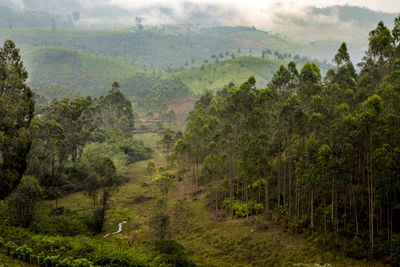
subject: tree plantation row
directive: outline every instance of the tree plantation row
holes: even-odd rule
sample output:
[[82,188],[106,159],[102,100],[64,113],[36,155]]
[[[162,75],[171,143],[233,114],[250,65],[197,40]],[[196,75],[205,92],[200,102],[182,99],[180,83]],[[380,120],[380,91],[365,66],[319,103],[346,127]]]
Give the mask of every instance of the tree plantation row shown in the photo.
[[218,215],[224,212],[230,217],[248,217],[254,214],[264,214],[267,219],[274,219],[294,231],[305,232],[334,248],[339,247],[352,256],[362,258],[369,257],[389,259],[394,265],[399,264],[400,238],[400,133],[400,17],[395,20],[395,26],[391,31],[381,22],[369,35],[369,46],[357,73],[350,59],[345,42],[341,45],[333,60],[335,67],[329,70],[323,80],[318,66],[313,63],[306,63],[299,71],[294,62],[280,67],[267,87],[260,89],[256,88],[256,79],[252,77],[238,87],[231,83],[222,90],[214,94],[208,91],[201,96],[188,116],[186,132],[183,137],[171,131],[165,131],[163,136],[164,148],[168,160],[174,159],[180,180],[185,178],[201,190],[205,190],[207,205]]

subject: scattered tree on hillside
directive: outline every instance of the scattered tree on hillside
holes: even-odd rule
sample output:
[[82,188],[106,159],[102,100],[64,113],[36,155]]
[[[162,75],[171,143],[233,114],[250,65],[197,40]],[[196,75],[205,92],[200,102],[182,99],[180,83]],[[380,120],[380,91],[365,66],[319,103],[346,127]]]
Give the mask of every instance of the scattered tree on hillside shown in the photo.
[[28,176],[24,176],[21,181],[16,188],[6,199],[6,203],[11,220],[12,224],[21,226],[26,227],[31,223],[36,212],[37,204],[41,199],[42,195],[42,190],[38,182],[34,177]]
[[92,215],[91,228],[96,233],[101,233],[105,219],[105,213],[108,208],[109,201],[112,194],[121,183],[121,182],[116,173],[116,169],[114,164],[110,158],[95,154],[92,154],[87,157],[82,167],[86,175],[85,181],[87,194],[92,198]]

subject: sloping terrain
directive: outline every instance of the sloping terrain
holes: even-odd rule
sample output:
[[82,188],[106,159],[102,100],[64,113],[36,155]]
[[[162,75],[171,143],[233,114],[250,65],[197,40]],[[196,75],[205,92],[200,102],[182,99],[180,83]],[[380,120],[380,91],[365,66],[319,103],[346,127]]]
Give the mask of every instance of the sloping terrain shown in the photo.
[[[170,194],[167,211],[173,216],[175,205],[180,202],[189,207],[191,215],[184,221],[180,222],[171,218],[171,231],[172,237],[182,243],[193,261],[199,266],[294,266],[299,263],[312,264],[331,264],[331,266],[384,266],[376,262],[365,262],[347,258],[340,254],[320,247],[316,241],[306,239],[299,235],[285,232],[277,225],[264,223],[261,217],[254,217],[247,221],[243,219],[236,219],[231,222],[227,219],[215,220],[206,208],[201,195],[193,198],[187,195],[183,195],[185,183],[180,183]],[[98,235],[97,238],[103,238],[104,234],[116,231],[119,223],[126,220],[121,233],[106,238],[122,240],[138,245],[145,246],[154,238],[148,222],[160,209],[158,202],[161,197],[158,188],[146,170],[148,161],[141,161],[130,165],[127,174],[129,181],[121,187],[112,199],[111,209],[107,213],[107,221],[103,233]],[[59,200],[60,204],[72,210],[79,210],[84,211],[90,207],[90,199],[82,193],[76,193]],[[156,148],[155,144],[159,137],[155,134],[141,134],[136,137],[146,144]],[[157,151],[153,159],[157,168],[165,165],[164,157]],[[187,196],[190,200],[181,200]]]
[[98,96],[107,92],[111,87],[114,80],[120,81],[126,79],[132,75],[138,73],[143,73],[144,71],[138,67],[134,66],[132,62],[118,58],[95,56],[72,50],[58,47],[44,47],[29,51],[23,57],[27,69],[30,75],[30,83],[34,85],[49,85],[56,84],[59,86],[71,89],[78,92],[83,95],[87,95]]
[[203,92],[207,89],[214,90],[220,89],[231,82],[238,84],[247,79],[253,74],[256,78],[258,87],[264,87],[270,80],[275,72],[281,64],[285,64],[285,62],[272,59],[264,59],[248,56],[245,56],[212,63],[203,66],[185,70],[175,74],[174,75],[187,85],[192,92],[199,94]]

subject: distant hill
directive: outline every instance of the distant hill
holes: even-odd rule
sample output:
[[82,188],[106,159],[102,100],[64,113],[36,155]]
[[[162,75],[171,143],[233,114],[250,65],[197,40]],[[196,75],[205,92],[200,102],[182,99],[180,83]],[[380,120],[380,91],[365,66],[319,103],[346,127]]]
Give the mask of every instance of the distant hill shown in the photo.
[[0,28],[6,28],[10,29],[19,28],[47,28],[52,29],[52,27],[59,28],[73,28],[74,24],[69,16],[62,15],[50,13],[43,11],[39,11],[20,9],[13,9],[4,5],[0,4]]
[[265,87],[270,80],[275,72],[284,61],[280,61],[272,59],[264,59],[246,56],[236,58],[212,63],[199,67],[184,70],[172,75],[180,79],[193,93],[198,94],[203,93],[206,89],[213,90],[221,89],[226,85],[232,82],[238,85],[249,78],[253,74],[256,78],[258,88],[259,87]]
[[120,58],[105,57],[95,56],[68,49],[56,47],[42,47],[28,52],[23,55],[23,59],[29,74],[29,83],[34,86],[58,84],[58,86],[74,90],[82,95],[88,95],[97,96],[105,94],[111,88],[111,84],[116,80],[120,81],[126,79],[132,75],[145,72],[140,67],[136,66],[131,62]]
[[[265,87],[281,64],[286,64],[288,61],[248,56],[243,56],[226,59],[220,59],[213,62],[196,67],[189,67],[171,74],[150,72],[146,65],[118,57],[96,56],[69,49],[57,47],[42,47],[40,48],[32,48],[23,54],[23,59],[29,74],[29,82],[38,92],[42,96],[50,100],[54,97],[75,97],[81,95],[101,96],[105,94],[110,88],[113,81],[119,81],[123,93],[142,111],[163,109],[187,97],[202,93],[206,90],[217,90],[232,82],[239,85],[251,75],[255,76],[259,87]],[[298,63],[299,69],[306,59],[302,58]],[[321,67],[322,73],[326,70]]]
[[[49,29],[16,29],[12,31],[0,29],[0,41],[7,39],[12,39],[20,46],[32,47],[37,46],[57,46],[72,49],[99,56],[117,56],[128,58],[158,67],[169,67],[184,66],[185,62],[191,62],[194,58],[194,64],[198,66],[202,64],[203,60],[211,60],[211,56],[226,52],[237,55],[248,55],[250,50],[256,55],[261,56],[261,50],[277,51],[281,53],[296,53],[301,51],[302,45],[298,43],[283,39],[276,35],[271,34],[248,27],[218,27],[210,29],[204,29],[194,33],[186,28],[174,29],[156,27],[158,28],[146,28],[142,30],[75,30],[59,29],[54,32]],[[240,54],[236,53],[239,48],[244,51]]]
[[344,5],[345,6],[336,5],[336,6],[321,8],[312,8],[312,12],[315,14],[321,14],[328,15],[337,14],[341,22],[352,22],[360,28],[364,29],[368,31],[376,27],[377,22],[382,21],[387,25],[391,27],[393,26],[393,20],[399,15],[396,13],[389,13],[377,11],[372,10],[367,8],[354,6]]

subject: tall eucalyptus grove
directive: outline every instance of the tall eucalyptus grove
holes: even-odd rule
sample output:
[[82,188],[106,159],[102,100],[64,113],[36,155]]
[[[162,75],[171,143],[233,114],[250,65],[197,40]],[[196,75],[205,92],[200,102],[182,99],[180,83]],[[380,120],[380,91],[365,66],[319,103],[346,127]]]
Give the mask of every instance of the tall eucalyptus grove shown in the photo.
[[278,70],[266,88],[256,88],[256,77],[251,77],[238,87],[231,83],[215,94],[208,91],[202,96],[188,116],[187,128],[182,139],[177,140],[174,153],[183,174],[192,180],[194,185],[206,189],[209,206],[218,213],[224,210],[229,217],[245,217],[258,213],[264,213],[267,219],[284,218],[283,222],[292,228],[322,234],[327,238],[347,237],[350,241],[366,240],[372,250],[377,242],[391,242],[394,236],[400,233],[400,57],[400,16],[391,31],[381,22],[369,35],[369,46],[357,73],[348,53],[345,42],[341,45],[333,60],[335,67],[329,70],[323,79],[318,65],[308,61],[301,68],[292,62]]

